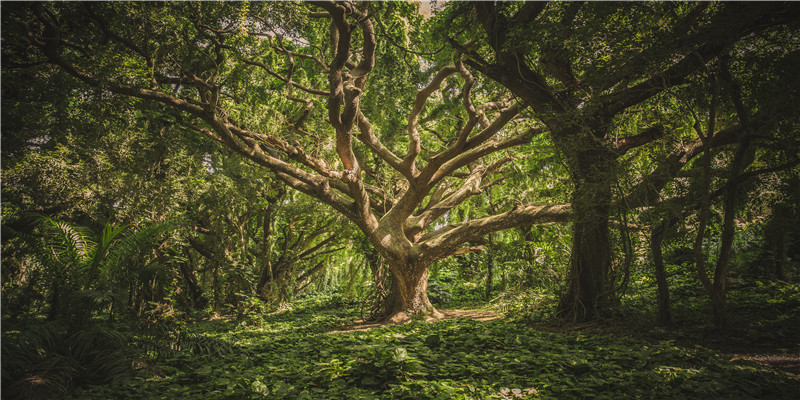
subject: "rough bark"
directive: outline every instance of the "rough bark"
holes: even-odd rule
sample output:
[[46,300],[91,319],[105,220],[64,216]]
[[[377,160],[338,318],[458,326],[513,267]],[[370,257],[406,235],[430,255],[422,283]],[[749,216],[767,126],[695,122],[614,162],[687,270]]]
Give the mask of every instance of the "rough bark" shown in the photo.
[[[561,300],[558,315],[576,321],[589,321],[600,317],[611,301],[612,289],[608,278],[611,270],[611,247],[609,227],[609,220],[611,200],[611,186],[614,164],[610,156],[600,149],[595,150],[580,150],[571,169],[574,186],[572,205],[574,211],[573,222],[573,234],[567,292]],[[568,146],[564,151],[575,151]]]
[[576,206],[573,224],[573,239],[570,259],[569,280],[568,289],[559,306],[559,315],[575,321],[589,321],[598,318],[610,300],[608,276],[611,265],[611,261],[607,207],[580,207]]
[[417,263],[389,261],[389,268],[392,273],[392,287],[388,299],[388,315],[387,320],[395,323],[408,321],[412,316],[419,315],[429,318],[437,319],[443,316],[431,303],[427,294],[429,265]]

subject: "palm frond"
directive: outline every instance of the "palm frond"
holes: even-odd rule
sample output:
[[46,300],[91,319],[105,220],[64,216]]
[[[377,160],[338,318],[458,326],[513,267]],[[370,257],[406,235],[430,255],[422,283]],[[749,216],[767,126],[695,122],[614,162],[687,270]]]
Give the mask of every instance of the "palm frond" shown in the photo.
[[89,267],[90,269],[90,273],[93,278],[99,268],[101,263],[105,260],[108,253],[123,232],[128,229],[127,225],[115,227],[111,224],[107,222],[104,227]]
[[95,248],[96,243],[90,239],[92,233],[85,228],[75,226],[66,222],[54,220],[52,218],[44,216],[42,220],[51,231],[57,235],[51,243],[55,247],[59,247],[62,251],[75,254],[77,259],[91,257]]

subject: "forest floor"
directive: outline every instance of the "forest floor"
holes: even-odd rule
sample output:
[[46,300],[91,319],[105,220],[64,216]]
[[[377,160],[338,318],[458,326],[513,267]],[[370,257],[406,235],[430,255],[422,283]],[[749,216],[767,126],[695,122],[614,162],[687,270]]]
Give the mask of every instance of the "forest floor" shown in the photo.
[[[764,341],[756,345],[749,343],[731,343],[724,340],[708,340],[708,336],[701,338],[684,338],[680,343],[685,346],[703,346],[719,352],[721,356],[732,361],[744,360],[793,374],[796,380],[800,380],[800,352],[788,352],[785,343],[777,343],[773,341]],[[621,328],[618,323],[606,324],[589,323],[585,324],[568,324],[550,321],[542,324],[534,324],[533,327],[543,332],[566,334],[567,333],[581,332],[597,334],[609,334],[617,337],[637,339],[647,341],[658,341],[658,339],[646,334],[632,334],[636,329]],[[488,308],[468,308],[466,309],[439,309],[446,319],[466,318],[472,320],[485,322],[504,318],[503,314]],[[330,333],[345,333],[370,330],[391,325],[392,323],[359,319],[329,332]]]
[[[782,343],[768,342],[762,342],[759,346],[727,343],[723,340],[706,340],[686,338],[680,342],[685,346],[703,346],[719,352],[721,356],[731,361],[748,361],[792,374],[796,380],[800,380],[800,352],[787,352]],[[632,335],[630,330],[619,329],[619,325],[590,323],[584,324],[571,324],[555,323],[551,321],[545,324],[535,324],[534,328],[543,332],[564,334],[578,332],[611,335],[624,338],[634,338],[646,341],[658,341],[658,339],[643,334]],[[503,314],[487,308],[470,308],[468,309],[439,309],[445,320],[449,319],[464,318],[483,322],[505,318]],[[359,319],[332,331],[328,333],[345,333],[361,331],[367,331],[377,328],[393,325],[389,322],[373,321]]]
[[532,301],[530,311],[498,312],[504,307],[482,303],[453,303],[440,309],[446,317],[432,322],[417,320],[399,324],[378,324],[359,320],[361,304],[337,293],[307,296],[281,312],[266,314],[256,312],[219,319],[178,323],[159,335],[134,335],[129,349],[142,366],[131,379],[93,385],[80,385],[71,395],[76,399],[161,399],[184,398],[227,399],[580,399],[704,398],[709,399],[799,399],[800,389],[796,369],[799,340],[800,303],[795,287],[780,285],[756,289],[774,299],[771,303],[751,293],[744,297],[731,296],[732,328],[721,332],[705,325],[701,304],[676,301],[676,325],[669,331],[652,324],[652,304],[625,304],[615,317],[596,324],[569,324],[557,322]]
[[[773,369],[787,372],[793,375],[795,379],[800,381],[800,352],[797,347],[800,343],[795,343],[794,349],[789,349],[793,344],[780,341],[767,340],[756,343],[745,340],[725,340],[735,336],[735,332],[728,332],[712,338],[707,334],[699,336],[687,335],[678,332],[679,337],[675,342],[683,346],[690,347],[701,346],[718,352],[720,356],[731,361],[746,361],[769,367]],[[642,331],[635,327],[627,326],[621,321],[598,323],[574,324],[565,324],[561,322],[548,321],[534,324],[533,328],[543,332],[562,334],[579,333],[598,335],[608,335],[620,338],[625,338],[650,342],[657,342],[663,339],[662,335]]]
[[[444,315],[443,320],[461,318],[465,318],[477,321],[490,321],[503,318],[504,316],[498,312],[487,309],[478,309],[473,308],[469,309],[438,309]],[[388,326],[394,324],[391,322],[359,319],[355,321],[335,330],[330,331],[330,333],[344,333],[360,331],[368,331],[380,327]]]
[[648,342],[670,341],[685,347],[703,347],[719,353],[722,358],[731,361],[746,361],[792,374],[795,380],[800,380],[800,286],[783,282],[757,283],[730,288],[729,321],[727,328],[719,329],[707,323],[708,317],[704,298],[691,296],[674,299],[673,312],[674,323],[669,329],[656,326],[651,310],[655,308],[653,304],[629,304],[621,308],[619,314],[599,323],[574,324],[550,318],[533,318],[529,325],[540,331],[560,334],[579,333],[611,336]]

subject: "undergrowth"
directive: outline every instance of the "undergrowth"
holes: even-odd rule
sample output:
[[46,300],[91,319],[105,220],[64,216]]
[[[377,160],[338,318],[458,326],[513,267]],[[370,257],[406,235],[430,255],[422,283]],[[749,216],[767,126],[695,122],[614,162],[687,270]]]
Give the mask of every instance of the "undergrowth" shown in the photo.
[[671,341],[648,342],[602,335],[571,333],[545,333],[524,322],[511,320],[479,322],[466,319],[444,320],[433,323],[416,321],[407,324],[381,327],[368,331],[330,333],[333,329],[357,318],[358,306],[335,296],[316,298],[312,296],[283,312],[258,317],[200,322],[192,328],[199,334],[227,344],[232,353],[203,353],[176,351],[162,359],[153,361],[148,371],[130,380],[79,388],[72,397],[78,399],[134,398],[277,399],[501,399],[534,398],[538,399],[591,398],[621,399],[630,398],[657,399],[686,398],[793,399],[800,395],[800,384],[789,374],[744,362],[731,362],[708,349],[680,346]]

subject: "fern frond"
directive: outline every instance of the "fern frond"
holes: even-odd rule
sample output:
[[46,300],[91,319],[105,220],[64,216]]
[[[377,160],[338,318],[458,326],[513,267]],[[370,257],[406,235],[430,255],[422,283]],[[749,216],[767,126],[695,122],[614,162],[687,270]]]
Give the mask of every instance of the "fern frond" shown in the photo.
[[173,356],[177,353],[186,351],[196,354],[218,356],[224,356],[238,353],[237,347],[217,338],[201,333],[195,332],[186,328],[170,328],[162,324],[150,324],[142,328],[142,332],[134,341],[132,345],[142,350],[147,357],[153,360],[162,360]]
[[142,253],[150,249],[163,238],[163,234],[174,229],[173,225],[168,221],[166,222],[153,224],[134,232],[130,232],[116,241],[113,247],[109,249],[103,273],[110,278],[115,275],[120,276],[123,269],[130,261],[140,259],[143,255]]

